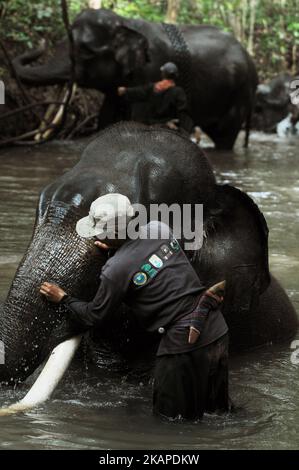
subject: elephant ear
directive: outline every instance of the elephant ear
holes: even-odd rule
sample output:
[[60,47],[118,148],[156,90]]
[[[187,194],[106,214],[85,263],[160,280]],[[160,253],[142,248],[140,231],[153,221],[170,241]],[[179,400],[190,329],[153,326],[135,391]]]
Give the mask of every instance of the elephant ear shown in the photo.
[[223,312],[226,317],[231,328],[233,323],[244,322],[244,317],[249,316],[259,301],[259,296],[266,290],[270,283],[270,278],[268,262],[268,228],[262,213],[252,199],[246,194],[238,189],[228,185],[221,186],[217,185],[213,198],[204,208],[204,241],[201,249],[194,261],[194,266],[205,285],[211,285],[224,279],[227,281],[225,300],[223,307]]
[[121,25],[114,36],[113,45],[115,52],[115,59],[121,66],[123,71],[123,75],[127,76],[135,70],[140,69],[149,61],[149,56],[148,52],[149,46],[147,39],[139,32],[131,28],[124,25]]

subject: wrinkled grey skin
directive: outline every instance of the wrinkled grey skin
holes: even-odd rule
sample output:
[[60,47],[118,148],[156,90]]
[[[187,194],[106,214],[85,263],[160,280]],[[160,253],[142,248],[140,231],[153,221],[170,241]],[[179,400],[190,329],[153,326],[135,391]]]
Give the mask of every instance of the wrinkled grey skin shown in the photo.
[[299,106],[292,104],[290,97],[290,82],[296,78],[287,73],[283,73],[272,79],[269,83],[261,84],[258,86],[256,94],[256,102],[253,116],[252,127],[258,130],[271,133],[276,131],[276,125],[290,114],[291,114],[291,123],[295,126],[299,119]]
[[[94,199],[108,192],[118,192],[127,195],[133,203],[139,202],[147,206],[151,203],[204,203],[205,235],[203,247],[197,252],[189,253],[194,267],[203,283],[207,286],[226,278],[228,285],[223,310],[230,328],[231,345],[238,350],[288,338],[295,332],[297,324],[295,311],[285,293],[275,280],[270,280],[268,265],[267,225],[258,208],[246,194],[230,186],[217,185],[210,164],[201,150],[184,137],[166,129],[152,129],[132,123],[118,125],[101,132],[97,138],[88,145],[79,163],[43,190],[40,197],[35,227],[32,240],[15,276],[3,310],[0,313],[0,338],[6,345],[6,366],[0,366],[0,380],[23,380],[38,366],[56,343],[77,333],[55,306],[42,298],[38,291],[41,281],[55,282],[71,294],[86,300],[92,299],[97,289],[100,272],[106,258],[94,245],[93,241],[79,238],[75,231],[76,221],[88,212],[90,204]],[[122,344],[131,344],[131,353],[136,356],[146,353],[155,340],[155,336],[140,336],[133,321],[123,314],[126,310],[122,308],[114,313],[94,335],[96,343],[101,345],[104,337],[109,339],[113,349],[122,351]]]
[[[128,119],[144,122],[144,104],[134,104],[131,110],[124,99],[118,97],[116,91],[118,86],[134,86],[161,79],[160,66],[168,61],[177,62],[177,55],[162,24],[121,17],[110,10],[100,9],[85,9],[77,16],[72,26],[75,49],[75,80],[82,87],[99,89],[106,97],[101,111],[99,124],[101,128],[121,120]],[[178,25],[190,52],[190,60],[186,59],[186,64],[183,68],[179,62],[180,71],[179,84],[185,88],[190,100],[190,114],[195,124],[200,126],[221,149],[228,149],[232,148],[239,131],[244,123],[248,133],[258,79],[254,63],[242,45],[230,34],[208,25]],[[52,85],[68,81],[70,77],[70,62],[67,41],[63,41],[57,48],[53,58],[46,64],[31,67],[27,65],[40,55],[40,51],[30,51],[14,59],[14,65],[20,79],[26,83],[34,85]]]

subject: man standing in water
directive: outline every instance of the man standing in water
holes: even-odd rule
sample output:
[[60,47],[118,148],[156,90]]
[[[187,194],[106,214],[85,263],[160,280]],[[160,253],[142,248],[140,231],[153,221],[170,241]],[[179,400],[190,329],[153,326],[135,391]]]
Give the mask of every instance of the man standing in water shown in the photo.
[[147,84],[143,86],[129,87],[118,87],[118,95],[124,97],[124,99],[131,103],[144,102],[147,115],[145,121],[146,124],[161,124],[172,129],[182,129],[190,134],[193,128],[193,122],[189,114],[187,97],[184,89],[176,84],[176,80],[178,77],[178,70],[177,65],[171,62],[167,62],[160,68],[161,74],[161,80],[157,82]]
[[218,410],[227,411],[229,407],[228,386],[228,327],[218,307],[222,300],[224,281],[207,290],[203,286],[181,247],[166,224],[154,221],[140,228],[139,239],[120,238],[121,229],[125,226],[125,233],[134,214],[133,208],[128,198],[120,194],[107,194],[94,201],[91,205],[89,215],[78,221],[76,230],[81,237],[98,239],[95,243],[100,249],[109,250],[111,255],[101,271],[101,280],[97,294],[91,302],[84,302],[70,296],[60,287],[46,282],[41,285],[40,292],[49,300],[57,303],[62,302],[68,308],[71,319],[84,329],[98,325],[123,302],[130,307],[141,325],[150,332],[160,332],[161,340],[158,349],[154,377],[153,407],[156,414],[170,418],[199,419],[205,411],[212,412]]

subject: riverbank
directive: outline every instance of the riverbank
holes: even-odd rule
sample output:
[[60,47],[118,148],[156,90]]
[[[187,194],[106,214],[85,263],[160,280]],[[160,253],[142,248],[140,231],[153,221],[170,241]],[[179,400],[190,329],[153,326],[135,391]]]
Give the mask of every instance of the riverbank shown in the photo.
[[[9,69],[9,64],[2,51],[2,57],[0,53],[0,78],[3,82],[5,87],[5,104],[0,106],[0,115],[1,141],[7,139],[27,133],[39,127],[49,108],[48,102],[61,102],[66,92],[62,86],[37,87],[29,86],[23,84],[19,85],[17,80],[13,76]],[[97,117],[103,102],[104,96],[98,90],[82,89],[77,87],[68,108],[68,112],[63,125],[55,135],[56,138],[79,137],[83,137],[91,133],[96,130],[97,122]],[[5,46],[10,57],[12,58],[24,51],[21,44],[10,42],[9,47]],[[52,53],[52,49],[47,51],[39,61],[39,63],[46,62]],[[19,109],[30,105],[41,103],[40,104],[23,111],[18,112]],[[51,114],[52,120],[59,108],[57,105]],[[2,118],[6,113],[11,113],[12,115]]]

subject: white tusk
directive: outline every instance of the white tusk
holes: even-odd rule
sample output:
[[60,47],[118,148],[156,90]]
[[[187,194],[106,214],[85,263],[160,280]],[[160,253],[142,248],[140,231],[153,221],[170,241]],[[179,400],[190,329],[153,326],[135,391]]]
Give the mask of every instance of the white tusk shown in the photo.
[[0,416],[6,416],[30,409],[48,400],[67,370],[81,342],[83,335],[79,335],[59,344],[53,351],[52,351],[42,371],[29,391],[22,400],[6,408],[0,409]]

